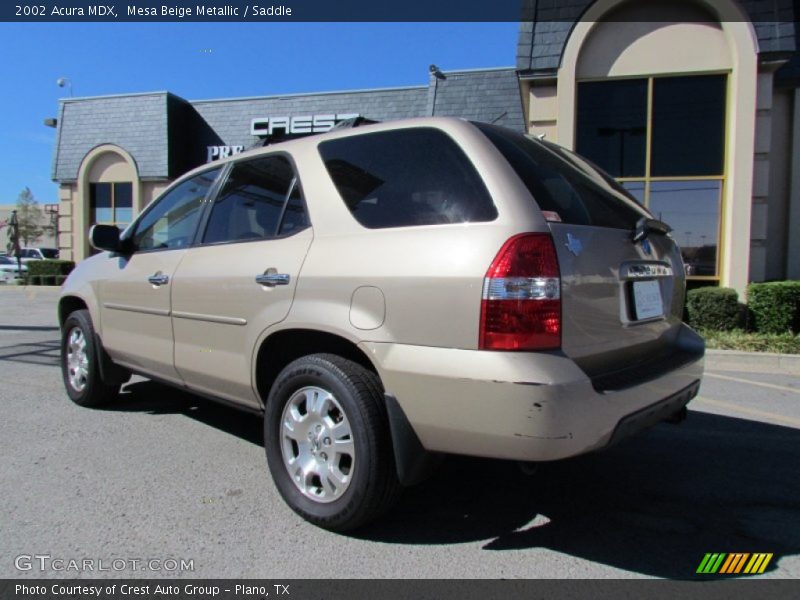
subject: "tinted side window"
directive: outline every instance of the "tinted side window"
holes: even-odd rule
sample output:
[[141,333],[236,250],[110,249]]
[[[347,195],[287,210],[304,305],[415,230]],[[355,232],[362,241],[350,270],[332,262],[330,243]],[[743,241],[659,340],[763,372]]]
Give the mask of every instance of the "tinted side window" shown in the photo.
[[367,134],[322,142],[319,146],[319,150],[334,184],[354,217],[364,226],[370,228],[383,228],[454,223],[491,221],[497,217],[497,211],[483,182],[466,156],[454,141],[441,131],[431,128],[417,128]]
[[309,222],[301,195],[299,185],[296,180],[290,194],[281,223],[279,231],[279,235],[287,235],[303,229],[309,225]]
[[611,179],[598,173],[591,174],[592,166],[586,161],[580,169],[573,163],[545,146],[521,135],[493,125],[475,124],[485,134],[506,159],[528,189],[541,210],[557,214],[560,221],[564,223],[626,229],[634,228],[637,220],[647,214],[623,191],[615,189],[608,183]]
[[220,170],[217,168],[200,174],[178,185],[156,201],[155,205],[144,215],[137,225],[133,238],[136,250],[167,249],[186,247],[191,243],[201,214],[204,201]]
[[[268,156],[235,164],[213,207],[203,239],[203,243],[217,243],[221,242],[272,238],[279,232],[281,221],[289,192],[294,180],[294,173],[288,160],[282,156]],[[295,209],[304,212],[302,202]]]

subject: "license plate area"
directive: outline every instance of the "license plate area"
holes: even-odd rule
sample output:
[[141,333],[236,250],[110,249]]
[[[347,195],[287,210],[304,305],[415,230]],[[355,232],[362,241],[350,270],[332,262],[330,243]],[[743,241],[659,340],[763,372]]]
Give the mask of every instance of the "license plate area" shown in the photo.
[[664,314],[663,300],[659,281],[655,280],[631,281],[631,304],[633,311],[633,321],[640,321],[658,318],[662,318]]

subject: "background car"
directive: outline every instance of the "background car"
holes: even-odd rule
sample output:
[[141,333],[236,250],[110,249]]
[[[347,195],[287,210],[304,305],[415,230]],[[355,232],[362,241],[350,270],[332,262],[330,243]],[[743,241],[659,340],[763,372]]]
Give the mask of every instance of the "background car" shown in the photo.
[[19,274],[23,276],[27,273],[27,266],[23,264],[18,268],[18,264],[15,258],[6,256],[0,256],[0,283],[13,283],[15,279],[17,279]]
[[26,247],[21,249],[20,256],[22,262],[27,262],[31,260],[58,259],[59,257],[59,251],[57,248],[41,247]]

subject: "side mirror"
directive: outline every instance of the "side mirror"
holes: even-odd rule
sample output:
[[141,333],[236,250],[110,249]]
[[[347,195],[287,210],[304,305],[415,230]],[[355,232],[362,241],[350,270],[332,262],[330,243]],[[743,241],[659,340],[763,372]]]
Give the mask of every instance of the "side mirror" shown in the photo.
[[120,239],[120,231],[116,226],[112,225],[97,224],[92,226],[89,233],[90,244],[95,248],[99,250],[106,250],[112,252],[118,252],[123,248]]

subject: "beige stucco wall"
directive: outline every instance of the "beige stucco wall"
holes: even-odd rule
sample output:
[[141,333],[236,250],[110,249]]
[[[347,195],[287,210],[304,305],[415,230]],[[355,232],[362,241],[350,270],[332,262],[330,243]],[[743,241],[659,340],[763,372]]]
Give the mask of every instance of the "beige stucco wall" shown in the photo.
[[58,243],[60,250],[60,257],[66,260],[76,260],[74,249],[76,244],[74,238],[75,233],[74,214],[74,200],[76,193],[76,187],[74,184],[62,183],[59,188],[59,238]]
[[792,137],[790,159],[789,205],[787,209],[788,218],[787,229],[787,278],[800,280],[800,230],[800,88],[793,90],[792,123]]
[[[731,69],[732,64],[728,43],[720,25],[715,23],[669,22],[626,22],[598,22],[580,52],[576,75],[580,79],[618,77],[646,73],[650,75],[701,72]],[[676,10],[675,19],[708,18],[708,14],[697,9]],[[625,18],[635,18],[636,11],[626,10]]]
[[[789,195],[791,176],[791,158],[793,90],[775,90],[770,112],[769,179],[769,188],[766,200],[766,218],[764,248],[765,260],[762,281],[786,278],[787,258],[785,253],[787,242],[789,211]],[[761,148],[757,141],[757,151]]]
[[523,88],[523,96],[527,101],[529,107],[527,111],[528,130],[531,134],[539,136],[544,135],[548,140],[558,143],[558,99],[556,79],[546,79],[544,80],[522,82]]
[[753,158],[753,179],[750,236],[750,253],[749,280],[760,281],[765,280],[767,265],[767,243],[768,205],[771,184],[770,179],[770,154],[772,143],[773,76],[772,71],[765,71],[758,74],[756,92],[756,113]]
[[[141,183],[140,189],[141,193],[140,203],[141,209],[145,208],[163,192],[170,183],[169,181],[146,181]],[[138,210],[134,215],[138,214]]]

